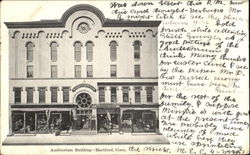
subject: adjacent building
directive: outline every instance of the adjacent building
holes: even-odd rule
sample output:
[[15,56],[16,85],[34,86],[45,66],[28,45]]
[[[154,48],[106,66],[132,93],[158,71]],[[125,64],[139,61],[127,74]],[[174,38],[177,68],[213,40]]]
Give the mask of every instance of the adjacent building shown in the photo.
[[112,129],[113,132],[159,132],[158,80],[157,65],[157,31],[160,21],[133,21],[113,20],[105,18],[102,12],[94,6],[81,4],[69,8],[62,16],[60,20],[46,20],[27,22],[4,22],[9,30],[9,102],[10,134],[26,134],[49,133],[59,128],[62,130],[71,130],[73,134],[97,134],[101,132],[107,132],[107,120],[111,121]]

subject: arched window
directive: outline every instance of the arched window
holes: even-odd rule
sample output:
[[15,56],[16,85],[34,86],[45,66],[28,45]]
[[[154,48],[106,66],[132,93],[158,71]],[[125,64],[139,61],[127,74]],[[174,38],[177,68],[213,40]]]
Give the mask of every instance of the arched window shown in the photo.
[[141,42],[139,41],[135,41],[133,45],[134,47],[134,59],[140,59],[140,50]]
[[75,42],[74,46],[75,54],[75,61],[81,61],[81,46],[82,46],[80,42]]
[[117,57],[117,47],[118,45],[116,41],[112,41],[112,43],[111,41],[109,47],[110,45],[110,57],[111,61],[116,61]]
[[27,49],[27,60],[29,61],[33,61],[33,52],[34,44],[32,42],[28,42],[26,45]]
[[51,48],[51,60],[53,61],[57,61],[57,50],[58,44],[56,42],[52,42],[50,46]]
[[86,55],[87,61],[92,61],[93,59],[93,48],[94,44],[90,41],[86,43]]

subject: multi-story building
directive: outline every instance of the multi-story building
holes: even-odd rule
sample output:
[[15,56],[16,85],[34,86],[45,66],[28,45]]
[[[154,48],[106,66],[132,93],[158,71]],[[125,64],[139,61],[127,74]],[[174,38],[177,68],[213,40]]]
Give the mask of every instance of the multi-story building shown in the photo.
[[108,120],[112,122],[112,132],[158,132],[159,118],[157,71],[157,31],[160,21],[127,21],[106,19],[101,11],[93,6],[80,4],[69,8],[62,16],[60,20],[48,20],[25,22],[7,22],[5,23],[9,30],[9,75],[10,79],[9,100],[10,104],[9,108],[10,112],[10,134],[21,133],[48,133],[57,128],[64,130],[72,129],[72,133],[75,134],[107,132],[106,122]]

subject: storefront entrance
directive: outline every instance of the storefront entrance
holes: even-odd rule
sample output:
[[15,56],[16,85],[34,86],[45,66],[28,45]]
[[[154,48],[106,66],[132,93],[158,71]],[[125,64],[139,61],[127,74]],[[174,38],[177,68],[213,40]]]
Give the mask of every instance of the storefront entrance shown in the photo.
[[84,134],[89,133],[96,132],[96,116],[94,112],[93,114],[93,109],[91,106],[92,102],[92,98],[91,97],[88,93],[81,93],[76,96],[76,100],[77,108],[73,110],[73,117],[74,123],[73,134]]
[[78,130],[95,130],[95,119],[92,115],[92,109],[87,109],[83,110],[77,110],[76,119],[76,125],[75,129]]
[[102,133],[108,133],[110,128],[111,128],[112,132],[119,132],[120,122],[120,112],[119,108],[110,108],[108,109],[101,108],[97,109],[97,132]]

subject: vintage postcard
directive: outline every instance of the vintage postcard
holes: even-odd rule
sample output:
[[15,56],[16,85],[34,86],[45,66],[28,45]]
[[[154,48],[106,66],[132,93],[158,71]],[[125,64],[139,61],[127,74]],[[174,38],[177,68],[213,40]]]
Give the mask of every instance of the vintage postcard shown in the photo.
[[249,154],[249,87],[248,16],[248,1],[240,0],[235,1],[207,0],[160,0],[156,1],[1,1],[1,154],[181,154]]

